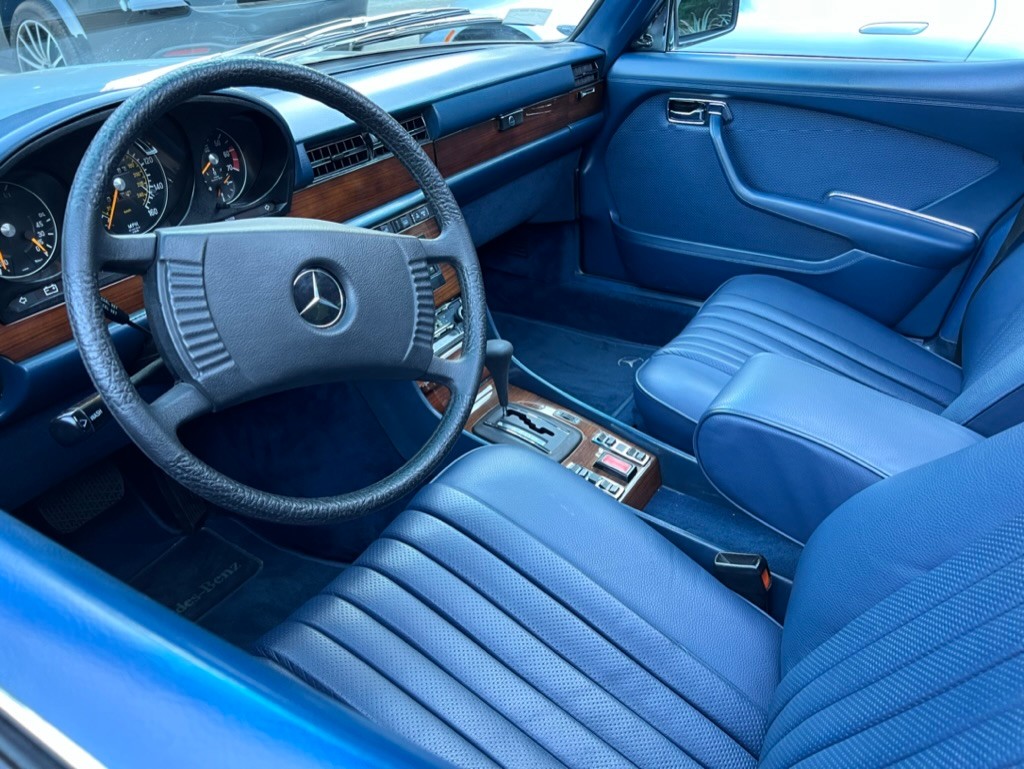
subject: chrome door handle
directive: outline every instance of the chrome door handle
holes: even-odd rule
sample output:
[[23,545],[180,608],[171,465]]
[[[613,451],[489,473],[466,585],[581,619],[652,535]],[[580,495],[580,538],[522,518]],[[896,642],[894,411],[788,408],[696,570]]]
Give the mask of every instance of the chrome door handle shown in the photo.
[[927,22],[876,22],[864,26],[860,28],[859,33],[867,35],[886,35],[909,36],[917,35],[925,31],[929,25]]
[[725,101],[702,99],[694,99],[683,97],[670,97],[667,102],[667,118],[669,123],[682,125],[701,126],[707,125],[710,115],[715,114],[721,115],[726,122],[730,121],[732,116]]

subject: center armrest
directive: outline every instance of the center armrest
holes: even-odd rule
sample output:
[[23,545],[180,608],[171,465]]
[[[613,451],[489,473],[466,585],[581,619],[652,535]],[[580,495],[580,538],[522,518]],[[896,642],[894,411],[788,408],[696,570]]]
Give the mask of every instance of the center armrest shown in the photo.
[[741,508],[798,541],[805,542],[819,523],[836,507],[862,489],[882,479],[959,450],[982,440],[982,436],[948,419],[811,364],[765,352],[749,359],[702,416],[695,433],[695,450],[701,468],[718,490]]

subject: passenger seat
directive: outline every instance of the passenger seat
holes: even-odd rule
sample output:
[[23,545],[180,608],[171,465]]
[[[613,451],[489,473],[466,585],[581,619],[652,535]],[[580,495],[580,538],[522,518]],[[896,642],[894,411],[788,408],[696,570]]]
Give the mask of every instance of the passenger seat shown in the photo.
[[705,304],[681,334],[654,354],[636,373],[635,398],[644,428],[653,436],[692,454],[695,426],[709,405],[749,358],[760,352],[771,352],[806,361],[964,425],[987,436],[1024,421],[1024,246],[1018,242],[984,281],[971,300],[963,322],[962,368],[855,310],[801,285],[774,276],[752,275],[734,278],[722,286]]

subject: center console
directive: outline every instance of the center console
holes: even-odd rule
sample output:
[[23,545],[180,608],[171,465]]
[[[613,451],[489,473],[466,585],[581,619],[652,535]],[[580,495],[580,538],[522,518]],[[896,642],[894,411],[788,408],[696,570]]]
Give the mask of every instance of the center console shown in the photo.
[[[515,385],[509,387],[509,402],[506,410],[500,406],[495,384],[486,370],[466,430],[485,442],[521,445],[551,458],[579,477],[615,499],[641,510],[662,484],[657,458],[578,413]],[[460,355],[464,330],[459,282],[454,269],[447,265],[441,265],[431,273],[435,304],[434,351],[438,356],[453,357]],[[445,387],[422,381],[419,386],[432,407],[442,414],[447,407],[450,395]],[[433,218],[403,232],[428,237],[438,233]]]

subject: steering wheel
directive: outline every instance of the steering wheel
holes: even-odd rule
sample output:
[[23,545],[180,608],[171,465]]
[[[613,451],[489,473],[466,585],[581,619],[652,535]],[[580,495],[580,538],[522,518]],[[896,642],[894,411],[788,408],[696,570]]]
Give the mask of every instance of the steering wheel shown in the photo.
[[[172,71],[141,88],[110,115],[87,149],[71,188],[64,226],[64,283],[71,326],[88,373],[113,416],[138,447],[169,476],[206,500],[242,515],[283,523],[314,524],[356,518],[402,497],[424,482],[453,447],[470,415],[484,364],[486,306],[479,264],[469,231],[449,187],[418,144],[390,115],[353,89],[312,69],[255,57],[203,61]],[[418,183],[439,223],[441,234],[431,241],[315,220],[274,218],[166,228],[144,235],[114,236],[99,227],[99,215],[113,171],[134,140],[171,108],[193,97],[233,87],[265,87],[300,94],[340,111],[382,140]],[[231,479],[201,461],[181,444],[176,429],[195,417],[285,389],[327,382],[360,379],[428,380],[445,385],[451,392],[450,404],[426,445],[395,473],[366,488],[332,497],[304,498],[269,494]],[[176,384],[149,404],[140,397],[116,353],[100,303],[98,271],[142,276],[149,329]],[[461,284],[466,330],[460,359],[443,359],[433,354],[434,304],[428,266],[441,261],[453,265]]]

